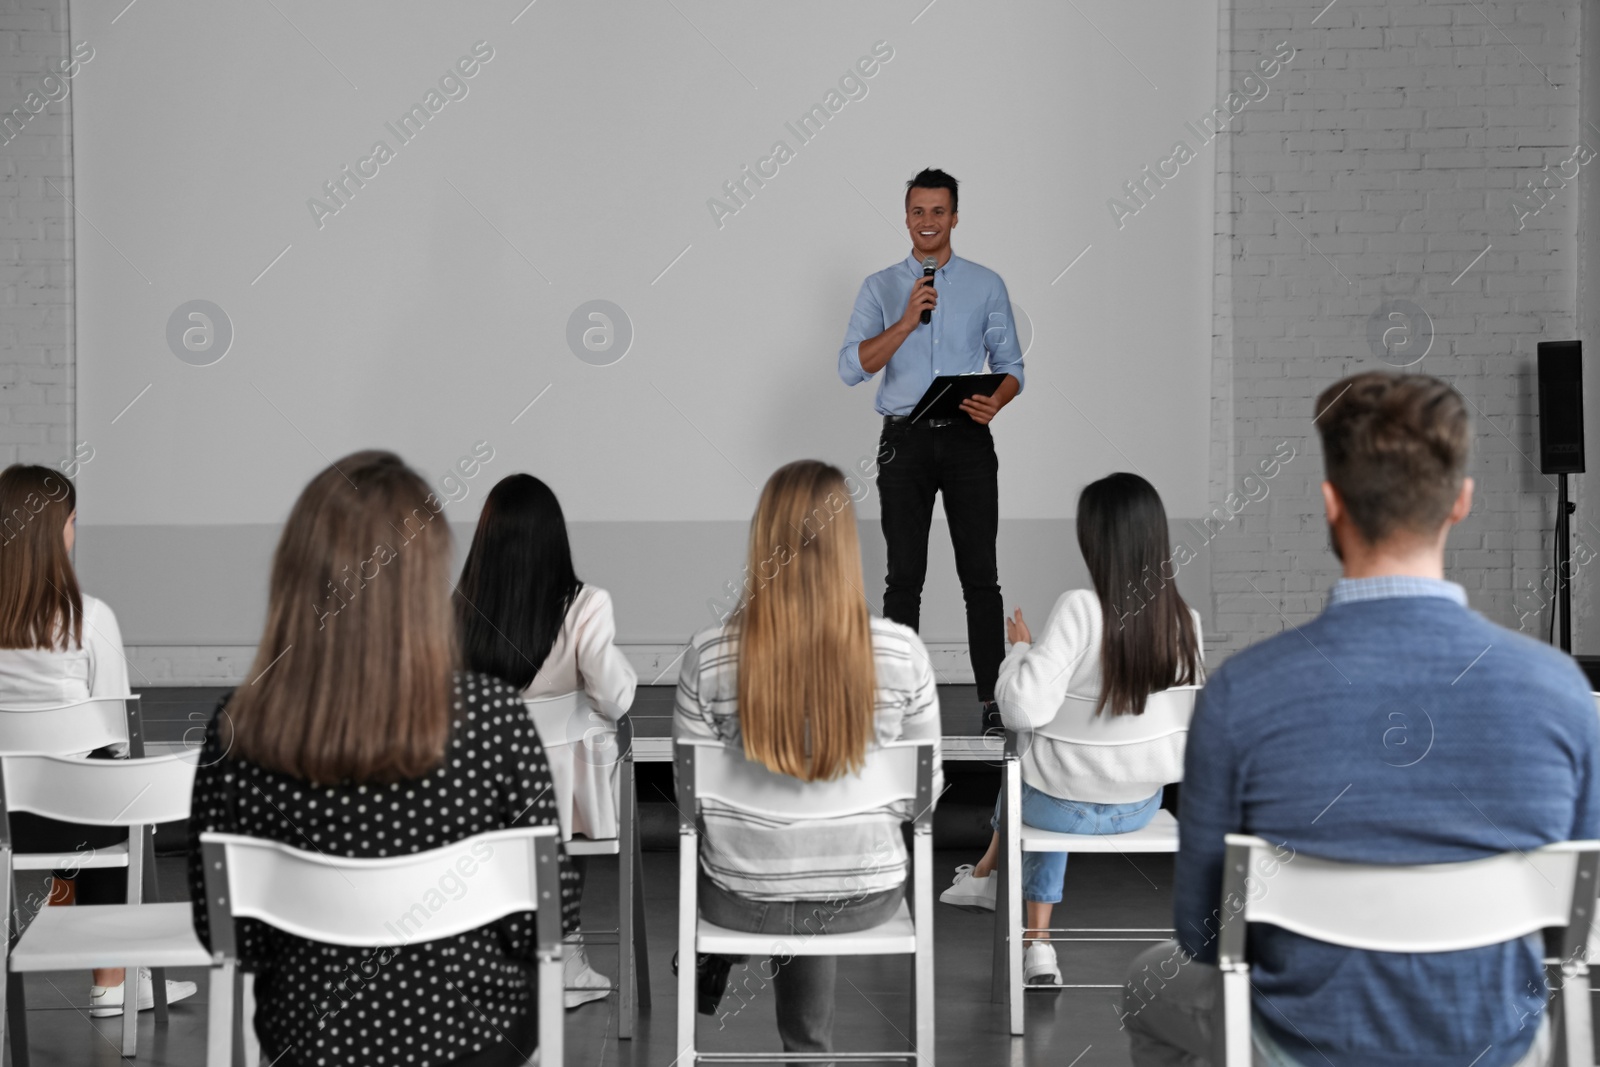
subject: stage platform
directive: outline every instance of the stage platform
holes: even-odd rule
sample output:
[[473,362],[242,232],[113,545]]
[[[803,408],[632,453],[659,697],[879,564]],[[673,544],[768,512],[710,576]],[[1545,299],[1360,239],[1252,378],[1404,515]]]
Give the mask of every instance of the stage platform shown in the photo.
[[[226,687],[133,687],[142,700],[147,736],[153,745],[184,743],[198,745],[203,737],[203,729],[223,694],[229,691]],[[981,712],[973,685],[940,685],[938,689],[944,734],[943,757],[946,761],[998,761],[1003,750],[1000,736],[983,736]],[[635,729],[635,758],[638,763],[666,762],[671,760],[671,724],[675,685],[639,686],[630,713]]]

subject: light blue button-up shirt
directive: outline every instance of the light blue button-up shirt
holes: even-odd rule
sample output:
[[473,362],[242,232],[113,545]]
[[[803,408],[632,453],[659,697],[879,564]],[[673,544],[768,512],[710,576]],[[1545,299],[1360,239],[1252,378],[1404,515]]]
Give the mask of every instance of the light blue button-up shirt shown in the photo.
[[[939,301],[928,324],[919,324],[901,345],[884,369],[875,404],[879,414],[908,415],[938,374],[982,373],[986,365],[991,372],[1010,374],[1023,384],[1023,362],[1006,285],[997,273],[953,254],[933,278]],[[841,379],[851,387],[874,376],[863,371],[859,357],[859,343],[883,332],[903,316],[912,286],[924,275],[920,259],[914,252],[903,261],[868,277],[861,286],[837,362]]]
[[1384,575],[1357,579],[1343,578],[1336,581],[1330,591],[1327,602],[1328,606],[1370,600],[1400,597],[1439,597],[1451,600],[1464,607],[1469,605],[1464,587],[1454,582],[1411,575]]

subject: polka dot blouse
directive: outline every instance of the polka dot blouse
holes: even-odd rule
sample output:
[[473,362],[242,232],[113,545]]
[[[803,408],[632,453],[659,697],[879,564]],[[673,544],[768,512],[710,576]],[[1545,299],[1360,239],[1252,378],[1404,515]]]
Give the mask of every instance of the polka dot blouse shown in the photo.
[[[394,948],[354,949],[306,940],[246,919],[238,923],[241,966],[255,975],[256,1027],[265,1062],[382,1067],[435,1067],[494,1046],[535,1010],[534,915],[524,912],[459,936]],[[198,837],[203,830],[245,834],[337,856],[380,857],[431,850],[481,832],[520,825],[556,825],[557,817],[548,761],[517,691],[486,674],[457,675],[455,726],[441,767],[419,779],[404,782],[323,787],[223,755],[213,717],[196,777],[189,828],[189,881],[197,933],[209,945]],[[563,853],[561,867],[563,930],[577,928],[576,874]]]

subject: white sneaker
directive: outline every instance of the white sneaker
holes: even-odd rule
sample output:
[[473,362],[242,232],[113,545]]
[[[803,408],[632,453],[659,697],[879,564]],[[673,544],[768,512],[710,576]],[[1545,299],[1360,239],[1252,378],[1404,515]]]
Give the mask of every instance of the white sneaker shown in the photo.
[[1024,980],[1027,985],[1061,984],[1062,980],[1058,965],[1054,946],[1050,941],[1041,939],[1029,942],[1025,952],[1024,963]]
[[564,962],[564,1007],[569,1010],[593,1001],[603,999],[611,993],[612,987],[610,980],[590,966],[583,946],[578,944]]
[[996,906],[997,888],[998,879],[992,874],[986,878],[973,875],[974,865],[962,865],[957,867],[953,885],[939,896],[941,902],[972,912],[994,911]]
[[[123,1015],[125,983],[110,987],[91,985],[90,998],[90,1016],[95,1017],[111,1017]],[[154,1009],[154,993],[150,969],[139,968],[139,989],[137,1010],[144,1011]],[[167,1001],[170,1005],[194,995],[198,990],[195,982],[167,980],[166,985]]]

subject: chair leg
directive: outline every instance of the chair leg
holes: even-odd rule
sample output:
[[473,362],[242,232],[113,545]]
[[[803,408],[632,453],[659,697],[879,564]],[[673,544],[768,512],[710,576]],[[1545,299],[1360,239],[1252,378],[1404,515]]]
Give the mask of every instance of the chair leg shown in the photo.
[[642,848],[637,819],[635,814],[633,845],[633,891],[632,895],[634,954],[634,972],[636,983],[636,1004],[639,1009],[648,1010],[651,1006],[650,972],[644,898],[639,888],[642,871]]
[[537,1009],[539,1016],[539,1063],[551,1067],[560,1067],[564,1062],[564,968],[560,951],[547,955],[541,954],[538,965],[539,993]]
[[1250,987],[1248,966],[1241,964],[1236,969],[1222,971],[1223,1010],[1222,1061],[1225,1067],[1251,1067],[1252,1054]]
[[1021,783],[1019,762],[1012,760],[1007,763],[1004,783],[1006,792],[1003,817],[1001,866],[1006,870],[1006,879],[1001,885],[1006,895],[1005,911],[1007,916],[1006,943],[1007,950],[1006,971],[1008,1019],[1011,1033],[1015,1036],[1023,1036],[1025,1028],[1023,974],[1025,913],[1022,890],[1021,807]]
[[0,1000],[4,1005],[4,1012],[0,1014],[0,1056],[3,1056],[8,1040],[12,1055],[12,1067],[30,1067],[23,976],[9,972],[9,948],[15,945],[23,925],[23,918],[19,911],[20,897],[16,890],[15,871],[0,886],[0,909],[7,914],[9,925],[5,942],[7,949],[6,959],[0,961]]
[[632,838],[636,832],[628,787],[630,777],[625,762],[619,769],[618,893],[618,961],[617,984],[619,993],[618,1040],[632,1040],[636,1022],[636,1000],[638,984],[634,951],[634,852]]
[[672,1062],[688,1067],[694,1067],[698,1062],[696,1051],[696,1035],[697,987],[696,978],[698,910],[697,898],[698,834],[680,829],[680,879],[678,927],[678,953],[677,1054]]
[[253,1026],[255,1015],[254,974],[240,970],[239,984],[240,1000],[235,1024],[240,1035],[239,1044],[242,1048],[242,1067],[259,1067],[260,1059],[260,1049],[259,1040]]
[[121,1056],[130,1058],[136,1055],[137,1047],[137,1031],[139,972],[138,967],[127,967],[125,971],[123,990],[124,1005],[122,1019]]
[[935,1057],[934,921],[932,883],[932,826],[919,826],[913,836],[913,887],[915,908],[916,974],[914,993],[915,1016],[914,1024],[916,1067],[934,1067]]
[[[151,853],[147,846],[148,828],[141,824],[128,827],[128,863],[125,901],[129,904],[140,904],[144,902],[144,891],[148,882],[147,859]],[[123,993],[124,1007],[122,1019],[121,1056],[134,1057],[137,1049],[137,1026],[140,972],[138,966],[129,966],[124,969]]]
[[[161,901],[156,865],[154,845],[154,826],[143,836],[145,844],[145,854],[142,874],[143,900],[155,904]],[[166,1024],[168,1020],[168,1010],[166,984],[166,973],[164,968],[154,968],[151,973],[154,998],[154,1017],[157,1024]]]
[[[23,975],[8,973],[0,977],[0,982],[4,982],[5,1021],[3,1028],[10,1045],[12,1067],[29,1067],[30,1062],[26,1013],[23,982]],[[4,1048],[4,1041],[0,1041],[0,1048]]]
[[227,961],[212,968],[209,975],[207,1051],[206,1067],[232,1067],[233,1050],[234,980],[236,965],[233,961]]
[[1002,1005],[1008,1004],[1009,901],[1007,881],[1009,874],[1005,858],[1006,836],[1002,819],[997,864],[990,876],[998,879],[996,890],[996,906],[993,915],[992,956],[991,965],[991,1003]]
[[1556,1061],[1570,1067],[1590,1067],[1593,1063],[1593,1038],[1588,967],[1581,963],[1565,963],[1562,968],[1563,973],[1559,998],[1561,1005],[1560,1032],[1555,1034],[1557,1051]]

